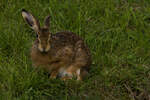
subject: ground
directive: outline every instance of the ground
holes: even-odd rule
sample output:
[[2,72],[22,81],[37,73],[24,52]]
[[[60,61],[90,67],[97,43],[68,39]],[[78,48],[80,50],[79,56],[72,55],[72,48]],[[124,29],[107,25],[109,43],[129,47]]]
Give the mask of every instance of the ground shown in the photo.
[[[0,5],[0,100],[70,100],[146,100],[150,99],[150,0],[33,0],[1,0]],[[92,63],[89,76],[83,81],[70,80],[65,82],[58,79],[49,79],[48,74],[42,70],[37,71],[33,68],[30,56],[30,49],[33,41],[35,40],[36,36],[32,29],[26,24],[21,15],[21,11],[23,8],[29,11],[40,20],[41,25],[43,25],[43,21],[46,15],[51,15],[51,22],[50,29],[53,34],[60,31],[66,30],[71,31],[81,36],[89,46],[92,54]]]

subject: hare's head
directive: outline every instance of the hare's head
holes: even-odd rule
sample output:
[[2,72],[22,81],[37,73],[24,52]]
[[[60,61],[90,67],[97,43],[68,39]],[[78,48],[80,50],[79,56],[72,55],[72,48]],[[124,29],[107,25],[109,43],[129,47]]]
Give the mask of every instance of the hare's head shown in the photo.
[[45,19],[44,23],[44,27],[41,28],[40,25],[39,21],[30,13],[23,9],[22,11],[22,15],[25,20],[36,33],[37,35],[38,44],[37,45],[39,51],[42,52],[46,53],[47,52],[50,50],[50,44],[51,34],[49,30],[50,22],[50,16],[47,16]]

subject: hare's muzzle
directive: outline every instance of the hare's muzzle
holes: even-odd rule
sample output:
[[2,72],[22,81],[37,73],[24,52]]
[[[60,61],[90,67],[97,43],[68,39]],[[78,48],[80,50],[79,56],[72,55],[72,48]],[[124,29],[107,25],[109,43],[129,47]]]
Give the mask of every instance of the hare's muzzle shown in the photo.
[[43,53],[47,53],[50,49],[50,46],[48,42],[46,45],[44,45],[40,43],[39,42],[38,47],[39,51]]
[[47,54],[49,52],[44,51],[40,52],[43,54]]

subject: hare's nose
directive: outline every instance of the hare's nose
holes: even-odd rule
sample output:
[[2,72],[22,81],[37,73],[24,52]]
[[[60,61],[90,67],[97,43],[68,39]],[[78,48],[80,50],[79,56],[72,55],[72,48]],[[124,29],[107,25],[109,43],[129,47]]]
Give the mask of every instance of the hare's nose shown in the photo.
[[46,52],[46,48],[44,46],[43,48],[43,52]]
[[43,51],[45,51],[46,47],[43,47]]
[[48,48],[47,47],[43,47],[43,52],[48,52]]
[[44,48],[42,52],[43,54],[47,54],[47,50],[46,52]]

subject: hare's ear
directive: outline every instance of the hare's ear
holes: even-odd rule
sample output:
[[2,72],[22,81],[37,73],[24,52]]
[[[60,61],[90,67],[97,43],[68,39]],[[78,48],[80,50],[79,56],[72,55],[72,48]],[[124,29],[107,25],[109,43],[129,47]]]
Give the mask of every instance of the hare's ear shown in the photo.
[[31,14],[24,9],[22,9],[22,15],[25,20],[30,26],[31,28],[37,32],[40,30],[40,25],[38,21],[38,20],[35,19],[32,14]]
[[50,25],[50,19],[51,17],[49,15],[45,17],[44,23],[44,27],[49,29]]

